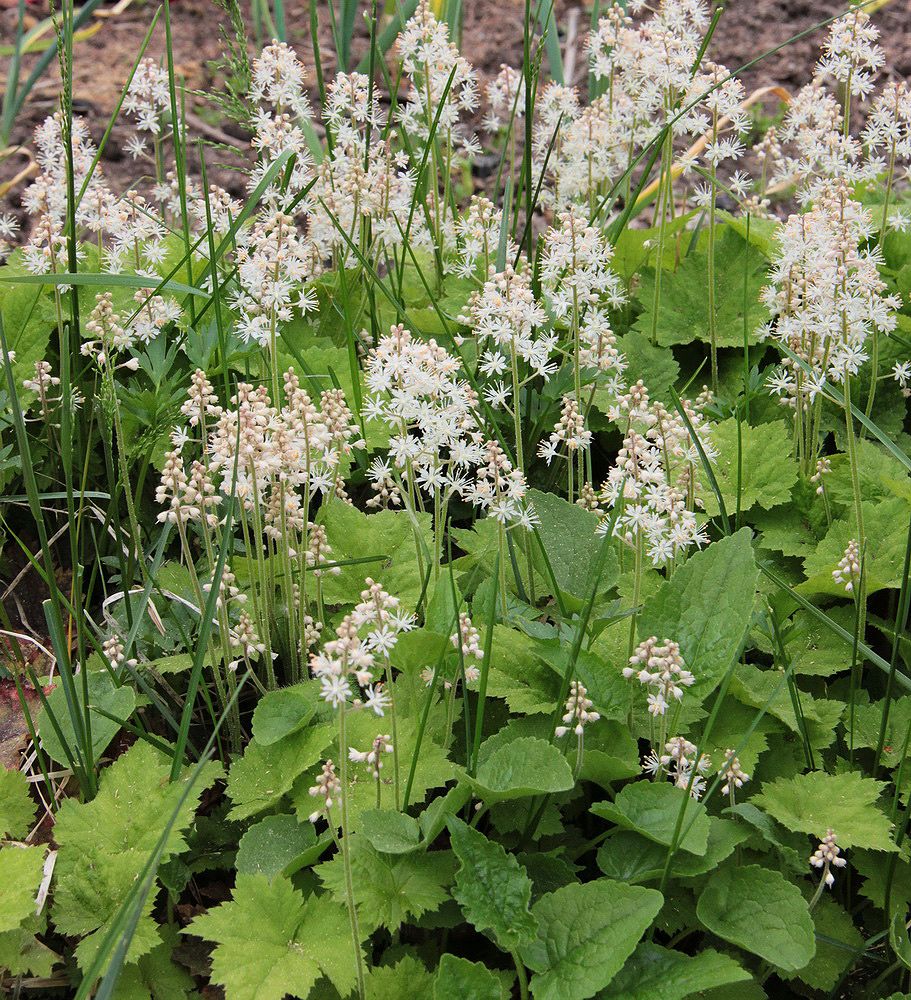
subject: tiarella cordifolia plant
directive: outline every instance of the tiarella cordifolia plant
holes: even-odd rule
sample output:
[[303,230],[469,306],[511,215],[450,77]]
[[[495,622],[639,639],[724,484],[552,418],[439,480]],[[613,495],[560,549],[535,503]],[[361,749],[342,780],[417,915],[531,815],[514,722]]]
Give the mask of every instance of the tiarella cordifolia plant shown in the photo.
[[[313,51],[278,38],[249,51],[237,8],[219,102],[247,130],[246,187],[211,184],[218,151],[196,142],[165,7],[163,56],[138,55],[111,131],[100,135],[72,114],[72,11],[60,14],[62,105],[37,129],[21,227],[2,214],[0,476],[4,489],[0,712],[21,703],[22,739],[9,744],[19,771],[0,772],[0,988],[179,999],[214,989],[231,999],[511,996],[549,1000],[634,997],[884,996],[907,988],[907,802],[911,681],[905,662],[911,562],[908,437],[911,102],[906,84],[890,74],[874,21],[859,7],[831,20],[802,90],[752,89],[718,59],[725,20],[700,0],[601,5],[577,56],[556,12],[529,5],[517,60],[476,68],[459,44],[459,3],[372,4],[359,36],[356,4],[312,5]],[[121,190],[100,168],[115,135],[136,173]],[[255,5],[257,26],[285,32],[282,6]]]

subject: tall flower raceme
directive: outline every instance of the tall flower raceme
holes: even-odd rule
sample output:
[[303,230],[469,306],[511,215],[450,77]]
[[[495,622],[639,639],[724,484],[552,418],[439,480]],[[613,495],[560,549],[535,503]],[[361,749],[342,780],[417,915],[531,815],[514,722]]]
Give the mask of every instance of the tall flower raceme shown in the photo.
[[366,75],[339,73],[328,87],[324,112],[326,126],[332,136],[332,143],[316,172],[316,182],[312,194],[313,211],[308,220],[308,233],[324,259],[335,258],[341,266],[355,264],[352,245],[370,260],[381,259],[385,254],[394,255],[406,237],[411,246],[430,248],[433,243],[423,213],[411,211],[415,190],[415,178],[406,153],[395,148],[386,134],[386,120],[381,111],[377,94]]
[[547,315],[535,296],[532,286],[530,269],[521,260],[518,269],[507,263],[501,271],[492,266],[486,281],[481,288],[473,292],[468,302],[466,314],[459,317],[460,322],[469,327],[478,345],[478,372],[485,380],[483,394],[488,404],[497,409],[503,408],[512,417],[518,466],[521,470],[525,466],[522,427],[521,395],[523,387],[534,378],[548,379],[558,368],[552,357],[559,338],[553,331],[546,329]]
[[[599,500],[608,510],[620,504],[621,509],[614,523],[614,534],[634,550],[638,566],[646,555],[653,565],[661,566],[681,556],[693,545],[700,546],[709,540],[697,514],[702,505],[696,476],[701,460],[690,426],[708,458],[715,457],[709,428],[701,411],[712,397],[705,393],[693,404],[683,401],[690,428],[678,413],[671,413],[659,402],[651,399],[641,380],[620,396],[610,415],[625,431],[623,445],[601,489]],[[605,518],[601,527],[606,531],[611,518]]]
[[435,17],[428,0],[421,0],[396,41],[407,95],[397,112],[397,118],[413,144],[413,152],[419,162],[428,151],[427,169],[430,177],[442,179],[442,192],[436,182],[429,185],[430,210],[437,248],[442,252],[453,220],[448,216],[452,175],[457,157],[470,157],[481,151],[477,139],[464,125],[462,119],[474,111],[479,101],[477,77],[471,65],[450,38],[448,25]]
[[[281,407],[274,406],[266,387],[239,383],[227,407],[221,406],[211,383],[202,371],[196,371],[181,411],[188,425],[175,431],[156,498],[166,509],[158,517],[177,525],[188,568],[195,574],[196,559],[189,532],[198,530],[207,562],[213,568],[217,557],[214,532],[220,526],[227,502],[235,502],[234,519],[256,579],[250,616],[258,636],[269,650],[284,647],[290,659],[292,676],[298,674],[317,633],[313,622],[323,620],[320,578],[333,555],[323,528],[312,521],[321,496],[344,496],[343,465],[353,450],[364,445],[340,390],[323,390],[317,405],[305,391],[293,369],[284,374]],[[271,657],[264,657],[262,683],[275,686]],[[186,450],[199,455],[187,465]],[[281,566],[280,582],[276,582],[276,565]]]
[[[616,344],[609,320],[609,310],[620,308],[627,299],[621,281],[609,266],[613,251],[600,230],[590,224],[578,210],[569,209],[561,213],[545,237],[539,272],[543,297],[560,330],[565,330],[569,341],[565,354],[572,363],[574,392],[562,400],[561,415],[549,439],[540,445],[539,454],[549,462],[565,446],[568,466],[568,491],[570,502],[574,499],[573,475],[581,485],[586,480],[584,455],[592,436],[584,425],[596,390],[601,385],[614,396],[618,393],[626,363]],[[588,391],[583,396],[583,384]]]
[[831,385],[850,392],[850,381],[868,360],[877,336],[893,331],[901,299],[890,293],[879,271],[883,257],[878,246],[870,242],[875,229],[870,212],[854,199],[844,180],[823,184],[810,210],[790,216],[779,232],[778,250],[762,300],[774,317],[760,332],[760,337],[780,343],[787,350],[780,369],[769,382],[770,389],[794,412],[796,446],[805,473],[811,474],[819,457],[822,390]]

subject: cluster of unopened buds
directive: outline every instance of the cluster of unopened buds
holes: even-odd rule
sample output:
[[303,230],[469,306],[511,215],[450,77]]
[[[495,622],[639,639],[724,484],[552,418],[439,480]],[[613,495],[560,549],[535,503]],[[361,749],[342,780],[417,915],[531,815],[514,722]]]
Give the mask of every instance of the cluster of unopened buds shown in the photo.
[[455,648],[461,650],[461,656],[464,666],[465,681],[471,683],[479,679],[480,673],[478,666],[467,662],[471,658],[478,660],[483,660],[483,652],[480,645],[480,635],[478,629],[473,626],[470,616],[465,611],[459,614],[459,632],[450,635],[450,641]]
[[850,594],[854,591],[855,585],[859,580],[861,575],[860,552],[856,539],[850,539],[842,557],[832,575],[836,584],[844,585],[845,591]]
[[732,749],[725,749],[725,764],[718,772],[719,777],[723,778],[725,782],[721,789],[722,795],[728,795],[733,799],[736,790],[740,789],[750,779],[750,775],[743,770],[739,759]]
[[810,858],[810,865],[823,870],[823,881],[826,887],[831,888],[835,881],[832,869],[844,867],[847,860],[840,856],[841,851],[836,841],[836,835],[832,829],[829,829]]
[[648,698],[648,712],[654,716],[665,715],[672,699],[678,701],[682,699],[685,688],[694,685],[695,677],[685,666],[677,643],[667,639],[660,641],[653,636],[640,643],[630,658],[628,666],[623,669],[623,676],[627,679],[635,678],[643,685],[651,689]]
[[560,739],[571,730],[578,736],[582,736],[586,725],[600,720],[600,715],[597,711],[593,711],[593,701],[587,697],[587,690],[580,682],[572,680],[568,697],[565,705],[566,711],[562,718],[562,725],[556,727],[555,734]]
[[329,810],[338,798],[341,792],[341,784],[336,774],[333,761],[329,759],[324,762],[320,775],[317,777],[315,785],[309,788],[309,796],[322,799],[321,807],[310,814],[308,818],[310,822],[314,823],[324,815],[328,818]]
[[391,736],[387,734],[378,735],[373,741],[369,751],[359,751],[353,747],[349,747],[349,759],[355,763],[365,763],[373,777],[378,781],[380,780],[380,772],[383,767],[382,758],[384,754],[391,754],[394,749]]

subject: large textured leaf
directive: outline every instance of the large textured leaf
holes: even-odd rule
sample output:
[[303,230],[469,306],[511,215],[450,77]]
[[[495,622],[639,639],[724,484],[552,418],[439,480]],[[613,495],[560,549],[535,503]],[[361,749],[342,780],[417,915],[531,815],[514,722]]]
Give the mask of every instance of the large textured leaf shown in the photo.
[[315,682],[305,682],[294,686],[268,692],[260,699],[253,714],[252,727],[253,736],[260,746],[269,746],[304,727],[313,716],[317,708],[319,685]]
[[821,838],[831,828],[842,848],[861,847],[887,851],[897,850],[891,836],[891,825],[887,815],[875,804],[886,784],[862,776],[855,771],[832,775],[819,771],[778,780],[764,785],[762,793],[753,796],[751,801],[763,809],[789,830],[806,833]]
[[852,918],[843,907],[827,895],[820,899],[812,913],[817,935],[817,951],[810,963],[792,975],[814,989],[828,991],[835,987],[849,966],[853,964],[863,948],[863,939]]
[[736,868],[723,868],[711,877],[697,904],[697,917],[712,933],[788,971],[794,971],[803,967],[813,958],[816,948],[813,923],[807,905],[798,888],[776,871],[755,865]]
[[261,874],[271,879],[290,868],[296,868],[295,862],[317,846],[317,837],[311,823],[299,823],[295,816],[283,814],[267,817],[250,827],[240,839],[236,860],[236,870],[242,874]]
[[686,791],[666,782],[635,782],[625,786],[613,802],[598,802],[590,808],[592,812],[665,847],[671,846],[681,812],[685,809],[680,827],[679,848],[699,856],[706,854],[710,825],[704,806],[687,795]]
[[[581,600],[589,597],[594,584],[595,566],[603,541],[596,533],[598,516],[551,493],[530,490],[528,496],[540,520],[538,535],[546,553],[557,584],[561,591]],[[599,589],[607,589],[615,582],[618,570],[618,562],[614,551],[610,549],[599,583]],[[537,550],[540,571],[544,576],[546,568]]]
[[544,740],[531,737],[522,737],[501,746],[483,760],[478,769],[476,778],[465,777],[477,796],[488,804],[500,801],[569,790],[574,784],[573,774],[564,756],[555,746]]
[[[887,588],[897,589],[901,583],[911,505],[903,499],[893,498],[878,502],[862,501],[864,528],[867,544],[864,563],[865,585],[868,595]],[[798,587],[798,592],[806,594],[823,594],[842,597],[847,596],[844,585],[835,582],[831,574],[843,556],[849,541],[858,535],[852,507],[844,516],[833,521],[831,528],[812,553],[805,558],[803,567],[808,580]]]
[[355,983],[355,961],[346,911],[326,897],[304,897],[285,879],[270,880],[260,875],[238,875],[231,901],[209,910],[193,920],[186,932],[202,937],[216,945],[212,955],[212,980],[225,988],[226,1000],[283,1000],[288,995],[305,999],[323,973],[342,995],[347,995]]
[[35,818],[36,806],[29,794],[28,783],[24,774],[17,770],[8,771],[0,764],[0,839],[7,837],[17,839],[26,836]]
[[0,304],[7,347],[15,359],[12,366],[17,391],[23,404],[27,404],[35,397],[35,393],[24,389],[21,382],[34,377],[34,364],[44,358],[52,332],[57,324],[52,298],[46,286],[30,284],[19,284],[9,280],[18,274],[28,273],[22,264],[18,254],[14,254],[7,265],[0,269]]
[[[759,300],[759,291],[765,283],[766,262],[761,252],[727,228],[716,245],[715,264],[715,292],[716,342],[720,347],[743,347],[745,328],[749,342],[755,342],[755,330],[767,319],[767,312]],[[657,327],[657,343],[666,346],[709,340],[709,314],[706,252],[698,251],[686,256],[674,273],[665,272],[662,277]],[[655,277],[653,269],[643,272],[637,298],[644,310],[635,323],[638,330],[650,335],[653,325]],[[747,306],[746,323],[743,316],[745,302]],[[744,293],[744,273],[748,289]]]
[[[793,459],[791,438],[786,421],[778,420],[756,426],[741,422],[740,459],[740,509],[745,512],[755,506],[769,509],[787,502],[798,477],[798,468]],[[713,470],[727,510],[732,512],[736,511],[738,479],[738,452],[737,419],[730,418],[711,426],[710,440],[718,454],[713,464]],[[706,512],[713,517],[719,513],[717,499],[700,465],[701,495],[704,499]]]
[[694,693],[704,696],[716,687],[737,656],[750,620],[758,574],[751,546],[749,529],[744,528],[690,557],[645,605],[637,629],[641,638],[652,635],[677,641],[687,666],[696,676],[695,684],[684,697],[689,697]]
[[702,995],[703,991],[750,979],[750,974],[730,957],[710,948],[691,956],[651,943],[644,942],[640,944],[608,987],[599,996],[599,1000],[681,1000],[694,994]]
[[530,984],[535,1000],[584,1000],[606,986],[621,968],[661,908],[664,897],[655,890],[601,879],[587,884],[571,884],[544,896],[536,903],[532,911],[538,922],[537,937],[521,948],[522,959],[535,973]]
[[538,925],[529,908],[533,884],[518,861],[501,846],[455,817],[447,819],[453,851],[461,863],[452,894],[462,908],[467,920],[480,932],[489,934],[504,951],[512,950],[533,936]]

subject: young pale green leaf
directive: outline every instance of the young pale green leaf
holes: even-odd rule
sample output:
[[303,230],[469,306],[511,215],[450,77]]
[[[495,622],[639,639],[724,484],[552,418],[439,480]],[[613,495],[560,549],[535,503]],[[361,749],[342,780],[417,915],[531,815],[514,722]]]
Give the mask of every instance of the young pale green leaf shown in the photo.
[[662,894],[652,889],[600,879],[586,884],[571,884],[544,896],[534,905],[532,912],[538,923],[537,937],[519,949],[522,959],[535,973],[531,982],[531,991],[536,1000],[585,1000],[609,984],[634,950],[642,935],[657,915],[663,903]]
[[345,910],[326,897],[304,897],[284,878],[271,880],[261,875],[238,875],[231,900],[196,917],[185,931],[213,942],[216,946],[212,954],[212,980],[225,988],[226,1000],[283,1000],[288,995],[304,999],[322,975],[326,975],[344,997],[355,984],[355,959]]
[[302,856],[313,850],[317,844],[317,839],[312,823],[299,823],[295,816],[284,814],[267,817],[249,828],[240,839],[236,861],[236,868],[239,874],[259,874],[271,879],[289,869]]
[[32,976],[48,978],[52,975],[53,966],[59,961],[59,956],[34,936],[43,931],[46,922],[43,916],[26,920],[22,926],[8,932],[0,933],[0,968],[13,976]]
[[393,965],[378,966],[370,970],[365,978],[366,994],[367,1000],[400,1000],[404,997],[432,997],[434,977],[421,960],[412,954],[406,954]]
[[[711,465],[728,512],[736,511],[738,491],[738,474],[740,487],[740,508],[743,513],[756,506],[767,510],[787,502],[798,477],[798,468],[792,457],[791,438],[786,421],[780,420],[753,426],[741,421],[739,467],[738,472],[738,431],[736,418],[731,418],[711,425],[710,440],[718,454]],[[719,512],[718,501],[701,465],[698,472],[707,515],[716,516]]]
[[750,800],[771,815],[787,829],[821,838],[830,828],[835,832],[840,848],[860,847],[886,851],[898,850],[892,839],[890,818],[875,804],[885,788],[885,783],[863,777],[857,771],[832,775],[820,770],[764,784],[762,792]]
[[[170,760],[146,742],[139,741],[101,773],[99,793],[91,802],[82,804],[71,798],[64,801],[57,814],[55,837],[59,847],[55,869],[56,886],[52,916],[59,932],[73,936],[84,935],[100,928],[114,918],[157,843],[182,794],[188,774],[170,783]],[[184,834],[191,822],[199,795],[221,774],[219,765],[207,763],[194,791],[180,807],[162,851],[162,863],[185,848]],[[143,939],[150,949],[160,941],[154,932]],[[94,945],[84,943],[86,956]]]
[[35,913],[35,898],[42,879],[43,864],[46,851],[43,846],[24,847],[11,846],[0,848],[0,933],[12,931]]
[[258,702],[253,714],[252,725],[253,736],[259,745],[264,747],[272,745],[303,728],[314,715],[319,701],[318,697],[319,685],[313,680],[289,687],[267,692]]
[[[394,933],[408,917],[418,917],[439,907],[447,898],[447,888],[451,881],[455,866],[453,856],[448,852],[392,855],[382,854],[374,848],[362,832],[351,837],[349,846],[355,899],[357,905],[361,932],[366,936],[381,926]],[[323,884],[342,905],[348,899],[343,857],[339,852],[331,861],[319,865],[316,870]]]
[[695,674],[696,681],[686,696],[705,695],[714,690],[738,654],[750,620],[759,572],[752,551],[749,529],[744,528],[732,535],[721,539],[688,559],[645,605],[636,630],[641,638],[653,635],[678,642],[687,667]]
[[406,814],[391,810],[374,809],[366,811],[361,815],[360,828],[362,833],[378,852],[390,854],[407,854],[417,849],[420,845],[421,831],[417,820]]
[[[357,602],[364,587],[364,579],[369,576],[382,580],[385,588],[401,600],[405,608],[413,609],[419,599],[423,583],[415,547],[415,530],[408,512],[387,510],[368,515],[345,503],[333,502],[321,507],[319,519],[326,528],[333,559],[339,561],[377,555],[381,557],[375,562],[340,567],[340,574],[326,574],[321,581],[325,600],[329,603],[351,604]],[[430,514],[416,514],[418,534],[426,551],[430,551],[432,538]]]
[[36,806],[29,794],[28,781],[23,773],[17,770],[7,770],[0,765],[0,839],[5,838],[17,839],[26,836],[35,818]]
[[246,818],[277,804],[291,789],[297,777],[320,760],[324,751],[335,735],[334,726],[315,722],[269,746],[264,747],[254,740],[249,743],[243,756],[234,762],[228,776],[228,794],[234,805],[230,815],[235,819]]
[[574,784],[572,772],[565,758],[559,749],[545,740],[532,737],[523,737],[511,741],[501,746],[483,760],[478,769],[476,779],[466,776],[464,780],[469,784],[477,796],[489,805],[501,801],[569,790]]
[[681,810],[685,810],[680,828],[679,848],[697,856],[706,855],[710,828],[709,818],[703,805],[690,797],[685,790],[666,782],[635,782],[625,786],[613,802],[607,801],[596,803],[590,808],[593,813],[665,847],[672,845]]
[[816,949],[814,926],[807,904],[797,887],[778,872],[756,865],[722,868],[711,877],[697,902],[697,915],[702,924],[719,937],[765,959],[786,971],[795,971],[805,966],[814,956]]
[[447,822],[453,851],[461,864],[456,876],[453,894],[468,921],[479,931],[492,937],[502,950],[511,951],[534,936],[538,923],[529,908],[532,889],[531,881],[518,861],[499,844],[491,841],[456,817],[450,817]]
[[599,996],[599,1000],[681,1000],[695,994],[701,996],[704,991],[750,979],[750,974],[733,959],[712,949],[707,949],[691,956],[648,942],[642,942],[607,988]]
[[475,962],[450,954],[444,954],[441,959],[434,982],[433,1000],[498,1000],[506,1000],[507,995],[504,991],[501,980],[482,963]]

